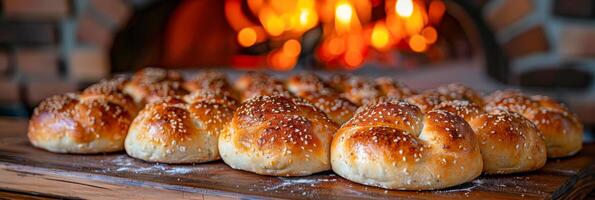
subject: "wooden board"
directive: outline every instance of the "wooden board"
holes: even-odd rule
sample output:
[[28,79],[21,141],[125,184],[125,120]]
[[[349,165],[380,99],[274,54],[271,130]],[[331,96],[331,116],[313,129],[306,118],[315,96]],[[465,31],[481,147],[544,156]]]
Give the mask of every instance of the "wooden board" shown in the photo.
[[544,168],[535,172],[511,175],[483,176],[469,183],[447,189],[434,191],[394,191],[361,185],[344,179],[331,172],[326,172],[306,177],[294,178],[261,176],[246,172],[233,170],[220,161],[194,165],[172,165],[148,163],[128,157],[124,152],[118,153],[94,155],[68,155],[51,153],[31,147],[26,138],[26,120],[0,119],[0,192],[0,196],[8,195],[7,191],[12,191],[17,198],[25,194],[48,198],[58,197],[69,198],[109,198],[113,199],[130,198],[158,199],[175,198],[198,199],[243,198],[288,198],[311,199],[395,198],[427,199],[432,198],[451,199],[470,198],[475,199],[484,198],[515,199],[519,198],[532,199],[558,198],[573,199],[586,196],[595,186],[595,144],[587,144],[578,155],[570,158],[549,160]]

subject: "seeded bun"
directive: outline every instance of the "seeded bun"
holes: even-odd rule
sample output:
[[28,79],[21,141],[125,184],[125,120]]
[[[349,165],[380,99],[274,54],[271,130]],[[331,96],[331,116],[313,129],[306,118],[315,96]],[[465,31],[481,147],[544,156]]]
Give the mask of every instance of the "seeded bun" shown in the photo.
[[435,91],[441,95],[446,96],[442,98],[444,99],[455,100],[462,100],[470,102],[475,105],[482,106],[484,105],[483,99],[481,95],[479,93],[472,89],[468,87],[461,84],[455,83],[450,83],[452,84],[443,85],[436,88]]
[[415,92],[402,83],[398,82],[394,80],[389,77],[382,77],[375,79],[375,81],[379,88],[382,96],[395,99],[403,99],[407,97],[415,94]]
[[148,104],[133,121],[126,138],[125,147],[127,153],[132,157],[151,162],[170,163],[201,163],[220,159],[218,148],[218,138],[225,124],[229,122],[235,109],[236,103],[234,99],[223,94],[206,91],[197,91],[186,97],[186,101],[173,97],[168,97],[156,102]]
[[471,127],[461,118],[446,111],[436,110],[423,114],[419,108],[406,102],[388,101],[383,101],[378,103],[367,106],[339,129],[335,135],[331,147],[331,160],[333,170],[339,175],[347,179],[358,183],[390,189],[407,190],[431,190],[449,187],[470,181],[479,176],[482,170],[482,159],[478,143]]
[[146,104],[160,100],[165,97],[174,96],[182,96],[188,93],[182,86],[182,78],[180,74],[174,71],[157,68],[145,68],[138,71],[132,76],[131,80],[124,85],[124,92],[131,96],[138,105],[143,106]]
[[481,107],[467,101],[455,100],[442,102],[434,109],[447,111],[463,118],[468,122],[479,140],[481,152],[483,159],[484,167],[483,172],[490,174],[506,174],[520,172],[524,172],[536,170],[544,166],[547,159],[545,143],[539,130],[528,120],[517,113],[504,110],[495,110],[485,113]]
[[347,99],[353,103],[357,105],[363,105],[368,102],[373,101],[377,98],[381,96],[378,86],[375,82],[368,80],[364,77],[349,75],[341,74],[331,76],[329,81],[331,86],[341,93]]
[[36,147],[44,149],[52,152],[63,153],[79,153],[83,154],[92,153],[102,153],[120,151],[124,149],[124,140],[126,136],[128,128],[136,112],[136,108],[130,97],[120,92],[114,82],[101,82],[86,89],[81,95],[75,94],[70,94],[56,95],[48,98],[43,101],[36,107],[32,116],[29,122],[28,135],[30,142]]
[[232,88],[228,81],[227,76],[223,73],[218,71],[210,70],[201,71],[196,74],[191,80],[185,81],[183,85],[185,89],[191,92],[200,91],[198,90],[205,91],[214,91],[218,90],[229,93],[231,94]]
[[442,95],[441,94],[431,90],[427,90],[422,92],[418,94],[412,95],[406,98],[405,97],[405,101],[416,106],[420,108],[422,112],[426,113],[432,110],[442,102],[444,101],[453,100],[446,96]]
[[342,124],[351,118],[357,107],[355,104],[344,98],[337,92],[327,84],[319,77],[312,73],[302,73],[288,77],[287,84],[286,84],[289,91],[291,91],[294,95],[307,101],[322,111],[332,120],[338,124]]
[[235,89],[240,92],[240,100],[243,102],[255,97],[260,96],[280,95],[281,96],[292,96],[284,87],[283,82],[263,72],[247,72],[241,76],[237,79],[234,85]]
[[330,169],[329,154],[329,148],[332,137],[338,126],[327,118],[325,114],[310,104],[291,97],[279,96],[257,96],[243,103],[236,111],[233,116],[232,121],[228,124],[219,138],[219,151],[224,162],[233,168],[264,175],[281,176],[304,176]]
[[492,110],[503,109],[518,113],[531,121],[540,131],[543,135],[545,140],[547,152],[547,156],[551,158],[556,158],[570,156],[575,154],[582,148],[583,126],[575,115],[568,111],[566,107],[550,98],[542,96],[526,96],[517,91],[506,90],[508,91],[497,91],[486,97],[486,110]]

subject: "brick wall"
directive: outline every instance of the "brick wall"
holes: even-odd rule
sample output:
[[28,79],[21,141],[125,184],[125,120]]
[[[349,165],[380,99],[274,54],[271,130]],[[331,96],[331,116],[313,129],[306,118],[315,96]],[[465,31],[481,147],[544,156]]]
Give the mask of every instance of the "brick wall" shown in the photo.
[[1,0],[1,6],[2,10],[0,20],[0,93],[0,115],[27,115],[29,110],[40,102],[45,97],[55,94],[75,91],[91,82],[96,81],[108,75],[110,70],[108,57],[112,39],[117,30],[124,26],[134,9],[146,4],[150,0]]
[[[484,17],[497,37],[505,52],[511,61],[511,68],[514,74],[530,73],[534,71],[546,68],[551,69],[561,69],[571,67],[595,77],[595,37],[595,1],[591,0],[490,0],[483,9]],[[595,87],[591,84],[590,93],[595,94]]]

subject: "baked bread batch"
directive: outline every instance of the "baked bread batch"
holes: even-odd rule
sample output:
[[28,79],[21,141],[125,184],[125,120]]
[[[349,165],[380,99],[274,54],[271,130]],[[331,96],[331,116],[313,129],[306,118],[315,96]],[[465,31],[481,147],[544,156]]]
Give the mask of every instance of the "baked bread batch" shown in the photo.
[[42,101],[34,111],[29,123],[28,137],[32,145],[52,152],[84,154],[113,152],[125,150],[129,156],[149,162],[170,163],[202,163],[221,159],[232,168],[270,176],[303,176],[330,170],[347,179],[362,184],[397,190],[429,190],[445,188],[471,181],[481,174],[507,174],[537,170],[545,165],[547,158],[557,158],[575,155],[581,148],[583,128],[577,117],[561,104],[546,96],[528,96],[513,90],[497,91],[485,96],[463,85],[451,84],[424,91],[416,91],[388,77],[373,79],[349,75],[333,75],[326,80],[310,72],[299,73],[282,80],[262,72],[246,72],[231,84],[224,73],[213,71],[203,71],[186,81],[178,72],[157,68],[144,68],[128,78],[120,76],[94,84],[77,94],[71,93],[52,96]]

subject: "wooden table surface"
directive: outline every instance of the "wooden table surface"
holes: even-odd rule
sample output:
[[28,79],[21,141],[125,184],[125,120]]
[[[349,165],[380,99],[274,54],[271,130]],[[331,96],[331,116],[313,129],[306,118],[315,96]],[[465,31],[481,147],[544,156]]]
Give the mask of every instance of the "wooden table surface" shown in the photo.
[[148,163],[128,157],[124,152],[110,154],[88,155],[72,155],[56,154],[33,148],[26,139],[26,120],[0,119],[0,196],[16,198],[91,198],[120,199],[124,198],[145,199],[161,199],[174,198],[197,199],[242,198],[284,198],[307,199],[399,198],[422,199],[436,198],[445,199],[484,199],[488,198],[501,199],[540,199],[551,198],[574,199],[587,196],[595,186],[595,144],[587,144],[579,154],[570,158],[549,160],[544,168],[536,172],[508,175],[488,176],[484,175],[471,182],[448,189],[433,191],[395,191],[366,186],[351,182],[338,176],[331,172],[326,172],[306,177],[294,178],[261,176],[246,172],[233,170],[220,161],[194,165],[172,165]]

